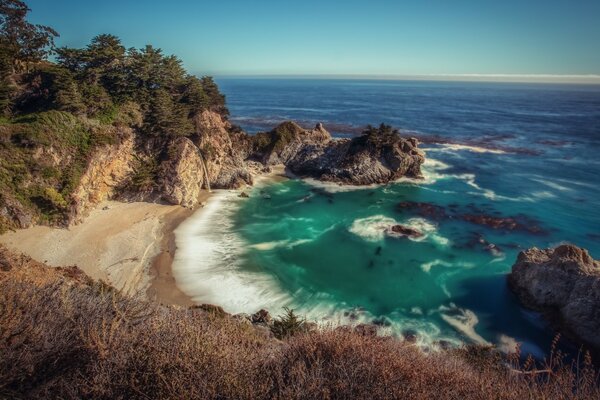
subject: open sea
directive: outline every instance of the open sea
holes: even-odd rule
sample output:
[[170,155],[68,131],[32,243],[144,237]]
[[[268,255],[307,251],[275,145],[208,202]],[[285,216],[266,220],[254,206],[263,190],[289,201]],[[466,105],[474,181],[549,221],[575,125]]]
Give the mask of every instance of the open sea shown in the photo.
[[[547,248],[567,241],[588,249],[594,258],[600,257],[600,86],[406,81],[278,79],[218,79],[219,86],[226,95],[232,121],[251,133],[272,128],[279,122],[292,119],[309,128],[320,121],[334,136],[347,137],[358,134],[366,124],[390,123],[405,135],[420,137],[427,159],[423,169],[425,179],[370,187],[345,187],[298,180],[259,184],[250,191],[250,199],[240,199],[235,192],[221,191],[202,209],[178,228],[174,272],[181,287],[198,301],[220,304],[228,311],[251,313],[263,307],[278,315],[284,305],[325,324],[375,322],[393,336],[415,336],[424,346],[446,343],[492,343],[507,349],[521,342],[523,351],[541,358],[549,349],[553,335],[539,315],[522,308],[507,287],[506,277],[520,250],[533,246]],[[425,235],[416,239],[388,237],[384,227],[397,223],[414,227]],[[483,218],[513,218],[513,227],[481,225]]]

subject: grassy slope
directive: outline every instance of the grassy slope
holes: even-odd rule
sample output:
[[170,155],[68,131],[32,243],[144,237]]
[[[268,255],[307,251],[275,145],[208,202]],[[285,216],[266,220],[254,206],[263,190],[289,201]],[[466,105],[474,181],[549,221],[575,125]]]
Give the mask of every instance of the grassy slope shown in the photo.
[[[104,125],[97,121],[78,117],[66,112],[50,111],[41,113],[30,114],[11,120],[0,120],[0,192],[4,198],[0,200],[17,202],[25,212],[41,223],[55,224],[64,222],[69,208],[70,196],[76,187],[86,167],[92,152],[97,146],[113,143],[116,139],[115,128],[109,125]],[[4,230],[15,227],[15,223],[7,218],[0,216],[0,233]]]
[[454,399],[595,398],[600,397],[593,370],[581,370],[576,374],[555,359],[549,373],[532,370],[515,372],[520,366],[513,363],[511,371],[494,352],[481,348],[469,348],[427,355],[410,345],[393,339],[364,336],[349,329],[315,331],[297,335],[281,341],[269,337],[252,326],[207,308],[185,309],[159,306],[139,299],[124,297],[108,286],[92,281],[77,269],[51,269],[24,256],[17,256],[0,247],[0,398],[150,398],[249,399],[272,398],[329,398],[333,399],[368,398]]

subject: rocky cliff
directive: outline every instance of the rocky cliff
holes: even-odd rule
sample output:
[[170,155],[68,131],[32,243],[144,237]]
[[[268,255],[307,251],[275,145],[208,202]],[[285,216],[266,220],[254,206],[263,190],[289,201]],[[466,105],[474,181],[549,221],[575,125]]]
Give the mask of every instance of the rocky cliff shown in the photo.
[[[42,115],[34,127],[45,135],[43,141],[31,142],[31,124],[14,125],[4,129],[6,161],[1,167],[10,171],[6,176],[10,178],[15,165],[28,164],[26,179],[19,176],[0,182],[7,190],[0,194],[0,230],[22,228],[38,223],[65,225],[79,222],[98,202],[115,197],[127,200],[162,201],[191,208],[198,206],[200,190],[212,188],[237,188],[253,184],[254,176],[269,170],[271,165],[282,164],[294,175],[347,184],[363,185],[389,182],[404,176],[418,178],[424,157],[415,139],[402,137],[395,133],[372,132],[352,139],[334,139],[320,123],[312,129],[305,129],[293,122],[282,123],[271,131],[249,135],[234,127],[217,112],[204,110],[194,117],[194,133],[186,137],[167,135],[148,136],[122,125],[100,125],[96,122],[64,113],[52,112]],[[21,199],[31,199],[31,205]],[[25,183],[15,182],[17,178]]]
[[99,203],[114,196],[116,190],[126,179],[132,171],[132,155],[134,151],[134,135],[131,128],[116,128],[117,143],[110,145],[106,145],[99,148],[92,154],[87,167],[81,178],[77,187],[71,197],[72,208],[69,223],[78,223],[92,209]]
[[424,161],[424,153],[418,149],[418,141],[414,138],[405,138],[394,132],[384,133],[373,132],[350,139],[333,139],[320,123],[313,130],[305,130],[293,122],[287,122],[280,125],[271,132],[257,135],[255,139],[254,156],[266,164],[284,164],[294,174],[303,177],[311,177],[321,180],[345,184],[362,185],[387,183],[402,177],[421,178],[420,166]]
[[527,307],[544,313],[556,327],[571,337],[593,346],[596,350],[600,350],[600,263],[592,258],[586,250],[572,245],[562,245],[552,249],[542,249],[532,248],[520,253],[508,277],[509,286],[523,304]]

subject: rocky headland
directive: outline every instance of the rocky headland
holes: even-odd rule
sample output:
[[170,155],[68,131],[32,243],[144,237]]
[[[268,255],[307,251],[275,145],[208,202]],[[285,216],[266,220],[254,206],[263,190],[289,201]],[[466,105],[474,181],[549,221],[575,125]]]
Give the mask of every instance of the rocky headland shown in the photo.
[[[252,185],[256,177],[268,172],[276,165],[284,165],[287,171],[295,176],[315,178],[324,181],[355,185],[382,184],[404,177],[421,178],[420,166],[424,161],[424,153],[420,150],[416,139],[402,137],[395,133],[367,133],[351,139],[334,139],[320,123],[313,129],[305,129],[293,122],[282,123],[271,131],[252,135],[234,130],[230,123],[218,113],[206,110],[194,118],[195,133],[189,137],[146,138],[127,127],[112,128],[117,139],[112,143],[97,147],[91,154],[72,194],[64,200],[64,218],[56,218],[53,224],[65,226],[80,222],[100,202],[111,199],[160,202],[192,208],[198,206],[201,192],[212,188],[233,189]],[[13,228],[25,228],[41,222],[39,218],[9,193],[5,193],[0,208],[0,214]],[[33,149],[34,155],[39,153],[40,164],[51,163],[53,168],[61,168],[70,162],[72,154],[58,152],[51,148],[40,146]]]
[[555,327],[569,337],[592,347],[596,350],[600,350],[600,262],[592,258],[586,250],[573,245],[561,245],[555,248],[545,249],[532,248],[520,253],[508,277],[509,286],[524,306],[543,313]]

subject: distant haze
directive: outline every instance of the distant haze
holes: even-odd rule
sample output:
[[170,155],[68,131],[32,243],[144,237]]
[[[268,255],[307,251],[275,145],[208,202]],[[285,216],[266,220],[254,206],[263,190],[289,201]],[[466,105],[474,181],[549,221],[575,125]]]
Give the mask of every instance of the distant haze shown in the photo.
[[411,1],[307,0],[294,2],[270,0],[252,1],[243,0],[209,1],[182,0],[171,2],[162,1],[106,0],[99,2],[67,0],[26,0],[32,10],[31,21],[52,26],[60,32],[59,45],[78,47],[86,45],[94,35],[109,32],[120,37],[126,47],[141,47],[149,43],[181,58],[189,72],[201,75],[305,76],[381,78],[386,79],[423,79],[590,83],[600,83],[600,0],[458,1],[436,0]]

